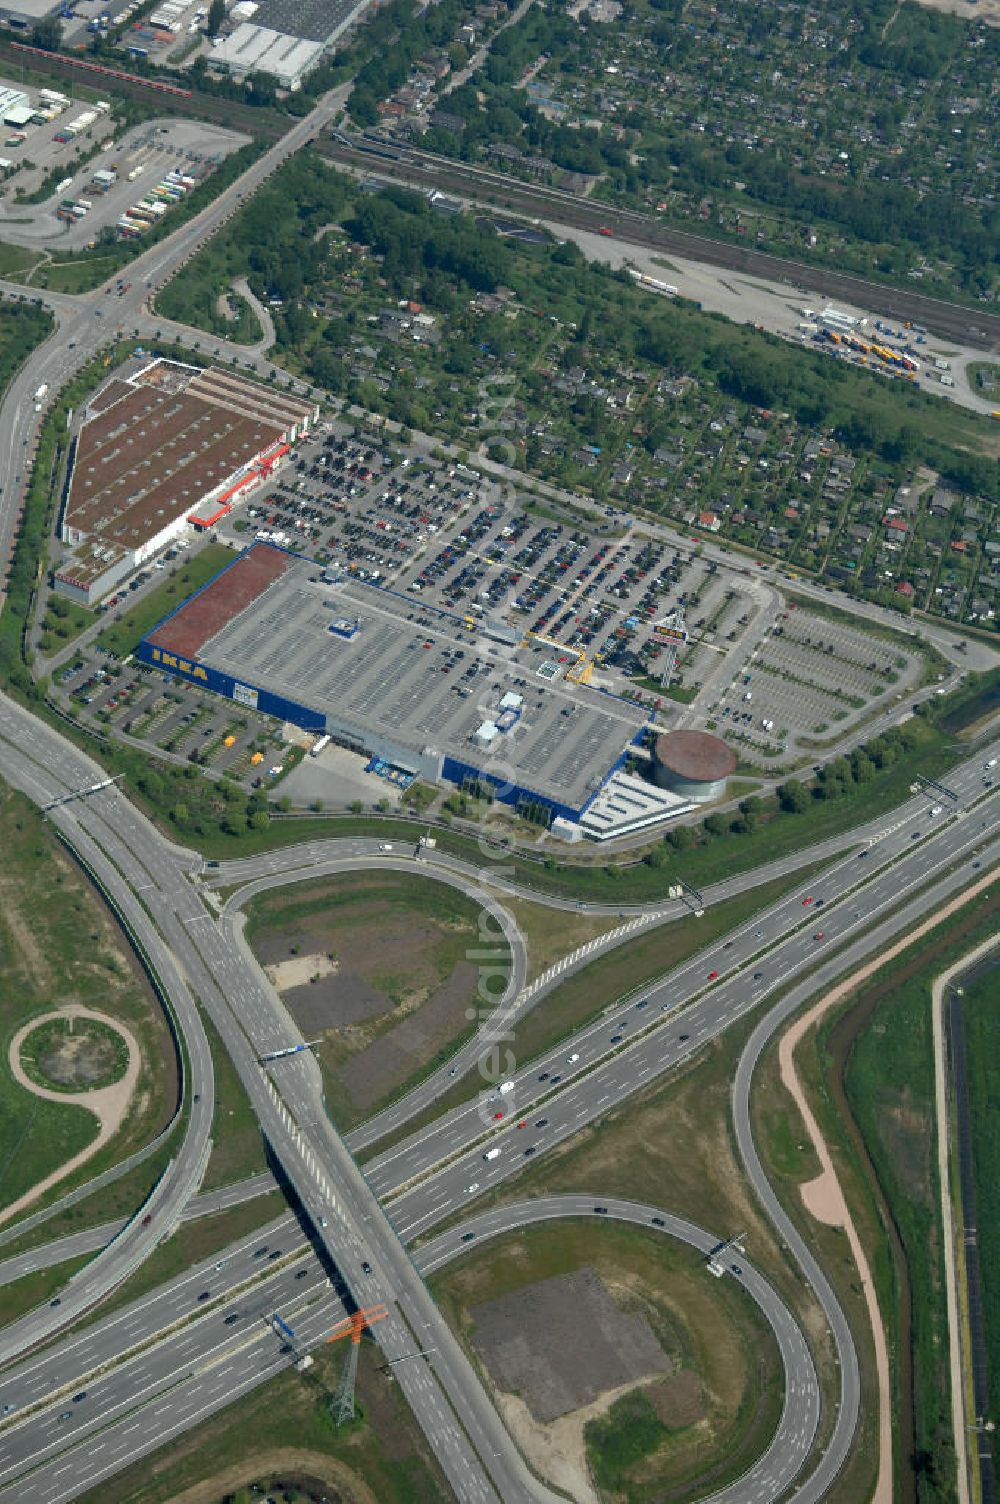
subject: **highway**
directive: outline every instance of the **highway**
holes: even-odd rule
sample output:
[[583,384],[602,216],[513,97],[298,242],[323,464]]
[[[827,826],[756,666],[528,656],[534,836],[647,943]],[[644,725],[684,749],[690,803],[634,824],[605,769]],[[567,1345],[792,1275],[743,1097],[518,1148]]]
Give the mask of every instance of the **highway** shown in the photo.
[[[196,1402],[204,1418],[227,1401],[225,1386],[238,1374],[244,1388],[260,1383],[322,1340],[343,1309],[320,1264],[304,1245],[297,1221],[290,1213],[225,1251],[223,1268],[210,1259],[55,1350],[23,1364],[0,1382],[0,1405],[15,1407],[0,1434],[0,1500],[14,1499],[30,1479],[32,1498],[53,1504],[72,1497],[77,1475],[97,1480],[162,1442],[147,1424],[150,1414],[168,1422]],[[773,1288],[743,1255],[730,1255],[725,1265],[772,1327],[785,1371],[785,1399],[780,1423],[765,1453],[738,1484],[715,1495],[718,1504],[794,1479],[808,1453],[819,1419],[818,1391],[812,1360],[801,1330]],[[413,1260],[423,1277],[470,1250],[468,1244],[555,1218],[608,1217],[648,1227],[655,1235],[677,1238],[706,1258],[723,1240],[664,1210],[605,1197],[603,1213],[595,1213],[593,1197],[565,1196],[542,1198],[473,1217],[416,1250]],[[296,1341],[290,1353],[269,1322],[276,1311],[293,1327]],[[273,1274],[267,1266],[278,1257],[282,1261]],[[172,1410],[158,1410],[169,1396]]]
[[[603,1067],[579,1080],[575,1089],[559,1093],[544,1105],[553,1132],[542,1135],[548,1147],[582,1124],[579,1101],[587,1105],[586,1120],[592,1121],[608,1107],[607,1076],[602,1079],[601,1072],[616,1068],[616,1062],[627,1061],[627,1068],[611,1095],[611,1100],[622,1100],[654,1071],[660,1074],[698,1045],[699,1030],[694,1030],[689,1041],[683,1042],[675,1035],[673,1055],[664,1045],[659,1026],[620,1055],[609,1051],[608,1031],[614,1023],[607,1019],[596,1032],[595,1047],[599,1053],[602,1045],[607,1058]],[[888,876],[895,876],[886,893],[890,901],[914,887],[922,877],[932,876],[951,858],[960,856],[989,837],[991,829],[984,830],[983,811],[977,811],[945,821],[932,824],[925,805],[915,801],[917,807],[912,817],[901,822],[899,829],[886,838],[885,851],[878,851],[879,860],[896,852],[902,853],[900,866],[894,874],[886,873],[867,880],[873,887]],[[809,913],[823,912],[823,924],[837,925],[840,917],[833,899],[833,886],[855,863],[867,873],[872,857],[860,858],[852,853],[837,869],[832,869],[817,882],[813,905],[809,906]],[[468,1200],[465,1188],[470,1163],[479,1177],[478,1194],[519,1168],[510,1155],[495,1162],[503,1165],[503,1174],[497,1174],[494,1165],[487,1176],[481,1173],[480,1150],[475,1150],[452,1169],[460,1184],[462,1194],[453,1201],[456,1206]],[[823,983],[828,972],[831,977],[843,970],[846,960],[838,954],[820,968],[809,972],[794,994],[790,994],[781,1010],[783,1017]],[[960,794],[976,795],[981,779],[981,753],[953,777],[951,783]],[[419,1208],[419,1225],[400,1225],[400,1231],[407,1240],[428,1225],[450,1214],[451,1204],[441,1204],[440,1198],[430,1192],[434,1215],[428,1216]],[[768,916],[778,934],[784,930],[790,900],[785,900],[770,911]],[[851,1395],[849,1391],[840,1413],[848,1418],[844,1428],[848,1445],[853,1429]],[[909,843],[910,825],[923,817],[926,843]],[[853,1349],[848,1337],[845,1353],[847,1358],[845,1373],[850,1378]],[[782,974],[774,971],[773,951],[770,960],[771,987],[779,985]],[[871,941],[867,936],[854,942],[860,954],[870,949]],[[654,1053],[649,1063],[634,1055],[638,1047]],[[948,880],[952,885],[964,881],[963,868],[959,868]],[[500,1142],[505,1134],[509,1143],[520,1130],[501,1130]],[[817,909],[814,901],[825,897],[827,883],[831,883],[830,894]],[[715,1028],[724,1027],[729,1018],[725,1009]],[[428,1198],[428,1190],[418,1188],[411,1196]],[[754,920],[753,942],[758,942],[759,921]],[[708,996],[717,1003],[722,999],[722,992],[712,992]],[[835,1299],[832,1304],[834,1330],[838,1309]],[[393,1205],[393,1216],[399,1222],[399,1203]],[[582,1035],[573,1039],[574,1048],[585,1040]],[[892,930],[898,921],[889,920],[885,928]],[[869,896],[866,902],[869,913],[873,912]],[[429,1152],[429,1163],[434,1163],[432,1148]],[[854,926],[847,924],[844,934],[849,933]],[[740,943],[751,943],[748,934]],[[922,908],[924,900],[918,899],[915,904]],[[741,957],[733,956],[733,968]],[[844,899],[841,908],[854,900]],[[737,941],[734,937],[733,952],[737,951]],[[801,898],[794,896],[801,910]],[[814,1281],[822,1291],[822,1282]],[[773,1493],[760,1496],[775,1497]]]
[[[403,1244],[508,1179],[535,1152],[550,1147],[676,1065],[780,987],[800,1001],[899,926],[893,907],[924,883],[944,893],[967,879],[969,860],[996,827],[990,806],[930,821],[924,799],[878,823],[872,857],[849,856],[821,877],[805,923],[791,924],[789,899],[718,945],[710,979],[700,958],[516,1074],[509,1109],[542,1111],[547,1123],[519,1130],[507,1115],[488,1130],[497,1157],[484,1161],[484,1125],[475,1105],[446,1116],[438,1134],[414,1134],[361,1170],[326,1115],[317,1063],[306,1053],[260,1069],[259,1056],[298,1037],[286,1010],[246,950],[234,908],[221,917],[199,878],[201,859],[165,839],[114,787],[53,808],[48,818],[99,883],[155,970],[189,1054],[184,1135],[153,1196],[69,1285],[58,1303],[25,1313],[0,1333],[0,1361],[9,1364],[50,1340],[120,1284],[173,1228],[200,1184],[211,1146],[213,1071],[199,1006],[217,1029],[338,1287],[362,1304],[385,1300],[391,1315],[373,1333],[387,1360],[430,1346],[430,1360],[400,1365],[395,1375],[460,1501],[550,1501],[557,1497],[528,1472],[464,1350],[441,1316]],[[101,1378],[95,1392],[57,1412],[51,1404],[2,1433],[12,1469],[38,1464],[30,1496],[46,1503],[68,1498],[217,1409],[288,1362],[263,1328],[252,1341],[205,1316],[208,1350],[186,1330],[193,1286],[186,1277],[149,1319],[185,1328]],[[30,393],[43,381],[57,391],[110,337],[100,301],[45,295],[59,326],[12,382],[0,413],[0,559],[7,557],[36,423]],[[131,264],[132,287],[114,310],[115,326],[151,327],[146,301],[287,156],[333,118],[342,100],[330,95],[197,217]],[[55,730],[0,694],[0,745],[6,779],[43,807],[98,782],[104,771]],[[818,1500],[849,1452],[859,1403],[853,1343],[836,1299],[805,1250],[783,1234],[821,1300],[840,1350],[843,1388],[832,1436],[814,1473],[793,1494],[798,1504]],[[802,1471],[813,1437],[804,1428],[795,1447],[731,1486],[726,1504],[776,1497]],[[337,1295],[302,1280],[318,1297],[304,1316],[307,1340],[316,1340],[341,1308]],[[203,1276],[194,1304],[212,1307],[247,1260],[245,1247],[237,1263]],[[751,1180],[780,1229],[782,1213],[746,1137],[739,1140]],[[426,875],[442,871],[481,901],[481,874],[450,859],[434,860]],[[967,806],[980,794],[982,752],[949,778]],[[515,1009],[526,991],[524,946],[508,927],[514,961],[506,995]],[[287,880],[286,852],[243,880]],[[871,870],[856,910],[851,864]],[[85,1451],[64,1456],[65,1438],[78,1438]],[[149,1403],[128,1410],[128,1386]],[[760,877],[733,879],[736,892]],[[25,1497],[15,1478],[8,1496]],[[977,860],[994,860],[992,844]]]
[[[789,876],[803,867],[861,849],[870,849],[869,866],[862,870],[849,863],[822,877],[832,894],[847,890],[896,854],[929,817],[930,798],[920,794],[891,813],[754,870],[753,885]],[[204,875],[209,883],[228,889],[243,884],[227,901],[223,919],[275,881],[299,881],[356,870],[378,852],[378,842],[356,839],[316,841],[259,856],[226,862]],[[448,1061],[406,1094],[346,1136],[349,1148],[358,1153],[403,1128],[408,1120],[431,1105],[462,1076],[475,1067],[483,1051],[482,1032],[455,1051]],[[622,943],[630,933],[622,927],[583,953],[569,966],[561,965],[513,998],[508,994],[501,1009],[483,1026],[492,1035],[503,1037],[556,986],[606,950]],[[641,919],[645,928],[691,916],[691,902],[669,901],[656,907],[585,905],[519,886],[503,876],[487,878],[491,888],[564,911],[580,911]],[[395,842],[393,856],[380,858],[398,870],[425,871],[430,877],[462,875],[471,883],[482,881],[482,870],[436,849],[422,848],[416,856],[405,857],[406,843]],[[747,924],[731,953],[723,952],[722,976],[742,955],[751,954],[770,935],[779,934],[789,916],[805,921],[799,899],[789,898],[772,910],[769,930],[761,917]],[[707,887],[701,896],[708,906],[747,891],[748,875],[742,874]],[[705,980],[698,957],[685,970],[685,981]],[[440,1134],[446,1120],[438,1120],[433,1131]]]
[[[516,1500],[549,1497],[535,1485],[458,1341],[441,1318],[384,1215],[326,1116],[317,1069],[310,1056],[298,1056],[267,1074],[258,1065],[259,1055],[280,1044],[291,1026],[259,972],[217,926],[193,890],[171,847],[114,787],[59,807],[73,827],[74,844],[87,853],[96,869],[103,861],[123,907],[145,914],[128,889],[142,892],[145,904],[156,912],[164,956],[184,955],[186,977],[211,1017],[240,1075],[261,1125],[330,1260],[362,1304],[383,1298],[391,1303],[391,1317],[377,1326],[377,1339],[388,1359],[411,1351],[414,1331],[435,1331],[434,1363],[423,1376],[406,1364],[399,1381],[459,1498]],[[0,736],[8,779],[42,804],[94,782],[86,759],[61,737],[5,697],[0,697]],[[1,1335],[7,1359],[51,1335],[71,1312],[48,1308],[28,1313]],[[73,1284],[72,1311],[93,1302],[95,1285],[88,1268]],[[194,1185],[170,1205],[175,1217]],[[361,1267],[367,1260],[377,1272],[369,1277]],[[141,1232],[155,1239],[155,1223]],[[119,1239],[99,1259],[119,1248]]]

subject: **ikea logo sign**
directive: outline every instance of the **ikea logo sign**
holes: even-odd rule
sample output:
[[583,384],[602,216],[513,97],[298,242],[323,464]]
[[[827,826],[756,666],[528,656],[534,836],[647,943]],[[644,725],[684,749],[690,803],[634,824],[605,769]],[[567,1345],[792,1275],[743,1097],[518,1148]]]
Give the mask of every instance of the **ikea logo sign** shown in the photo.
[[153,646],[151,653],[153,661],[160,664],[164,667],[179,672],[197,680],[208,682],[208,676],[204,668],[163,650]]

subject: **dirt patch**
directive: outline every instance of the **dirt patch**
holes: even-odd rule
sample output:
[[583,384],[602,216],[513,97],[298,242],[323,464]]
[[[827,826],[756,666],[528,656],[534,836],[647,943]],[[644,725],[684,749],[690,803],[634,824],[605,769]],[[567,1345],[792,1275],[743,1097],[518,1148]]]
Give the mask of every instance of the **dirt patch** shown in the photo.
[[169,1504],[215,1504],[253,1482],[266,1480],[276,1489],[280,1486],[272,1481],[281,1478],[294,1479],[305,1492],[318,1485],[328,1504],[378,1504],[376,1497],[358,1475],[337,1460],[319,1453],[288,1448],[251,1455],[240,1463],[184,1490],[170,1499]]
[[326,953],[319,952],[308,955],[300,955],[269,965],[264,968],[269,978],[279,993],[284,993],[322,979],[336,974],[338,968],[336,960]]
[[962,19],[973,21],[982,21],[994,25],[1000,25],[1000,0],[978,0],[978,3],[971,3],[971,0],[918,0],[918,2],[928,8],[956,15]]
[[542,1424],[535,1420],[523,1399],[516,1395],[500,1393],[495,1396],[502,1418],[531,1466],[543,1477],[567,1493],[575,1504],[601,1504],[601,1499],[592,1480],[587,1459],[585,1429],[590,1422],[603,1418],[614,1403],[636,1387],[632,1381],[605,1392],[590,1404],[558,1418],[549,1424]]
[[682,1370],[676,1374],[661,1380],[647,1388],[645,1392],[662,1423],[671,1429],[679,1430],[703,1421],[707,1413],[701,1381],[692,1370]]
[[498,1388],[521,1395],[535,1422],[550,1422],[597,1400],[606,1392],[673,1367],[644,1314],[623,1312],[596,1271],[586,1268],[530,1285],[473,1309],[472,1339]]
[[471,963],[461,962],[447,979],[421,1006],[348,1061],[337,1073],[354,1107],[363,1112],[373,1109],[391,1092],[431,1059],[466,1027],[466,1011],[475,995],[477,972]]
[[[108,1084],[119,1073],[119,1056],[114,1039],[81,1021],[74,1030],[48,1034],[46,1041],[35,1057],[36,1070],[48,1082],[56,1086],[75,1091],[88,1091],[99,1085]],[[25,1049],[30,1052],[32,1048],[32,1035],[25,1042]]]

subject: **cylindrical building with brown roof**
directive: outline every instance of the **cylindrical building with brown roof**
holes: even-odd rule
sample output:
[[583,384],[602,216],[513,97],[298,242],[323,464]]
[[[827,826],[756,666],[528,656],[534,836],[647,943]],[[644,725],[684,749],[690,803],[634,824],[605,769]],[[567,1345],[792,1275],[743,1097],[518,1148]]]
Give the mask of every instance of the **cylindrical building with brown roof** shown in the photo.
[[656,740],[653,753],[653,775],[657,784],[695,803],[708,803],[724,798],[726,791],[726,782],[736,769],[736,756],[723,740],[706,732],[679,730],[660,735]]

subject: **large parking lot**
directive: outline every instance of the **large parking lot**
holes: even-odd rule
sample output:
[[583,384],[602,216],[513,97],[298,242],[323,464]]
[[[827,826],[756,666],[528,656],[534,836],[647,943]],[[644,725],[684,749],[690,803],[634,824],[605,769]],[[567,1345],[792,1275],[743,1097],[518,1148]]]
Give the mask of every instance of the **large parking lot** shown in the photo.
[[134,662],[123,665],[92,649],[81,652],[56,677],[57,688],[69,698],[72,709],[83,720],[148,744],[152,748],[197,763],[219,773],[226,772],[250,788],[273,782],[284,770],[289,747],[282,741],[280,724],[201,690],[191,684]]
[[[204,122],[178,119],[147,122],[119,136],[109,115],[102,114],[73,140],[62,144],[54,139],[62,124],[94,106],[72,103],[59,117],[44,125],[30,125],[8,133],[0,153],[13,164],[0,205],[0,231],[5,239],[25,245],[51,246],[77,250],[95,241],[101,230],[115,225],[124,212],[139,203],[172,169],[198,182],[207,177],[223,158],[247,142],[247,137]],[[61,162],[66,164],[65,176],[41,205],[15,202],[16,191],[32,195]],[[79,218],[69,220],[58,217],[61,204],[90,204]],[[95,173],[112,172],[116,180],[104,191]],[[83,149],[88,158],[82,166],[73,165]],[[96,142],[103,144],[95,155],[89,154]],[[37,91],[27,90],[33,104]],[[18,135],[25,139],[12,145]]]
[[[749,567],[705,558],[697,539],[670,545],[638,526],[624,528],[614,512],[601,529],[560,521],[463,464],[449,464],[328,422],[269,487],[232,515],[219,531],[234,545],[269,539],[413,600],[413,607],[443,608],[516,652],[516,644],[532,639],[525,660],[546,678],[580,680],[643,700],[663,723],[707,727],[726,737],[745,761],[770,769],[838,738],[877,708],[887,708],[916,685],[923,673],[920,655],[852,624],[828,621],[782,601]],[[671,651],[657,624],[683,628],[688,638],[664,687]]]

